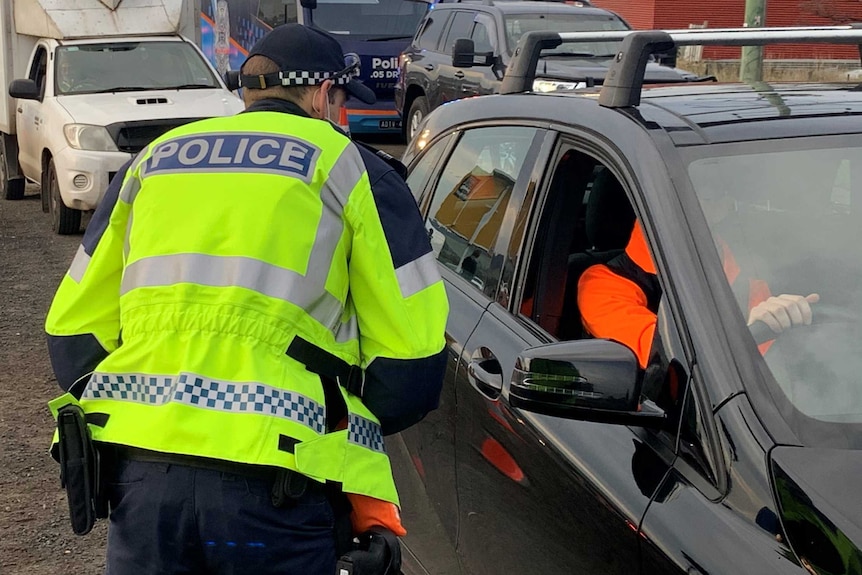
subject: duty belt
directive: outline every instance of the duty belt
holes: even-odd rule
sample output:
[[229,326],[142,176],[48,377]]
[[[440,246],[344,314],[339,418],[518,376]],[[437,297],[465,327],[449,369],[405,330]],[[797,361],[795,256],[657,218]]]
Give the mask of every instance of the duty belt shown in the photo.
[[115,456],[120,459],[170,465],[178,465],[209,470],[252,479],[257,479],[272,483],[272,497],[273,505],[280,507],[307,494],[317,493],[326,494],[326,486],[290,469],[267,466],[246,464],[216,459],[160,452],[125,446],[113,446]]

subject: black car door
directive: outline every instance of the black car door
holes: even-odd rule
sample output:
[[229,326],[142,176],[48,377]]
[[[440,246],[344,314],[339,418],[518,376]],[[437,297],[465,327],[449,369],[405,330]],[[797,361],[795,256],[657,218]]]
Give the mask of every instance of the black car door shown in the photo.
[[[497,93],[501,80],[495,76],[495,67],[482,65],[460,69],[463,75],[457,88],[461,98]],[[499,54],[499,41],[496,36],[495,20],[489,15],[477,12],[470,38],[474,43],[474,52],[480,54],[493,54],[496,58]]]
[[431,102],[431,109],[441,104],[458,99],[462,97],[460,89],[462,79],[466,76],[463,69],[454,67],[452,63],[452,49],[456,39],[469,38],[476,12],[457,10],[450,19],[448,29],[444,34],[440,60],[437,65],[438,66],[437,85],[439,96],[439,102]]
[[564,303],[579,275],[567,271],[585,242],[581,238],[586,200],[603,162],[582,151],[575,142],[563,142],[550,160],[543,193],[523,206],[519,219],[526,233],[516,235],[510,243],[504,268],[513,270],[508,298],[487,308],[462,351],[465,376],[456,380],[457,410],[457,474],[460,523],[458,547],[466,573],[491,575],[505,571],[522,574],[572,573],[631,574],[640,572],[638,525],[654,492],[672,462],[673,453],[642,429],[569,420],[531,413],[511,407],[507,393],[517,357],[523,350],[555,341],[562,332],[581,333],[566,324],[580,321]]
[[[404,541],[411,572],[426,572],[435,574],[458,573],[460,569],[454,555],[458,526],[455,468],[455,387],[464,376],[462,357],[464,346],[485,309],[496,297],[501,273],[500,258],[493,257],[497,244],[511,233],[512,222],[504,218],[508,208],[522,197],[532,162],[541,146],[544,132],[533,126],[479,128],[443,138],[431,145],[411,168],[410,185],[424,189],[413,191],[426,215],[426,226],[446,289],[450,308],[446,336],[449,357],[440,407],[428,415],[424,421],[387,442],[398,487],[406,504],[402,512],[409,533]],[[526,176],[518,178],[525,166]],[[457,137],[453,147],[448,140]],[[427,176],[432,170],[437,177]]]
[[[429,111],[440,104],[440,98],[438,82],[440,65],[447,61],[447,57],[442,52],[443,39],[448,28],[447,24],[451,11],[440,10],[430,12],[421,25],[421,29],[412,45],[404,52],[408,56],[404,70],[405,77],[403,83],[405,87],[418,86],[428,99]],[[402,118],[406,118],[411,110],[405,109],[401,111]]]

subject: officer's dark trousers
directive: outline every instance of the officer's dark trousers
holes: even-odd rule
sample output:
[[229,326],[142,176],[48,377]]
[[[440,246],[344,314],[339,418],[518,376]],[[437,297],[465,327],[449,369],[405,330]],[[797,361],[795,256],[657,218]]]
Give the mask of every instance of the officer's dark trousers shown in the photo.
[[176,574],[205,575],[331,575],[335,573],[334,522],[332,509],[324,494],[317,490],[281,508],[274,507],[271,500],[272,484],[264,479],[247,478],[217,471],[170,464],[121,460],[109,490],[112,508],[109,525],[106,575],[171,575]]

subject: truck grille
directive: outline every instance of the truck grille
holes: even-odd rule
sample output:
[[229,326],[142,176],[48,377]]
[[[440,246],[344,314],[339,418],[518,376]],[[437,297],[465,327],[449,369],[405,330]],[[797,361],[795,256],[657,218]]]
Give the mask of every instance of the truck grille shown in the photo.
[[137,153],[152,141],[173,128],[195,121],[201,118],[179,118],[167,120],[154,120],[130,122],[119,122],[106,127],[120,152]]

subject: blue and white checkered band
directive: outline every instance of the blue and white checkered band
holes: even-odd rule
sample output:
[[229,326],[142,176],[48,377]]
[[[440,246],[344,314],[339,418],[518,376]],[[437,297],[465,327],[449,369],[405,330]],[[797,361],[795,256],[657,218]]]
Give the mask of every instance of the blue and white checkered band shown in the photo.
[[380,426],[376,423],[370,420],[354,414],[350,414],[348,425],[348,441],[361,446],[381,453],[385,453],[384,442]]
[[336,72],[323,72],[295,71],[285,72],[283,71],[278,73],[283,86],[290,86],[317,85],[322,83],[326,80],[331,80],[337,85],[347,85],[352,77]]
[[255,413],[287,419],[305,426],[320,434],[325,432],[326,419],[324,406],[307,397],[294,392],[275,388],[261,383],[241,383],[217,381],[192,374],[182,374],[177,377],[140,374],[94,374],[82,395],[82,399],[124,401],[154,405],[161,405],[174,402],[205,409],[227,412]]

